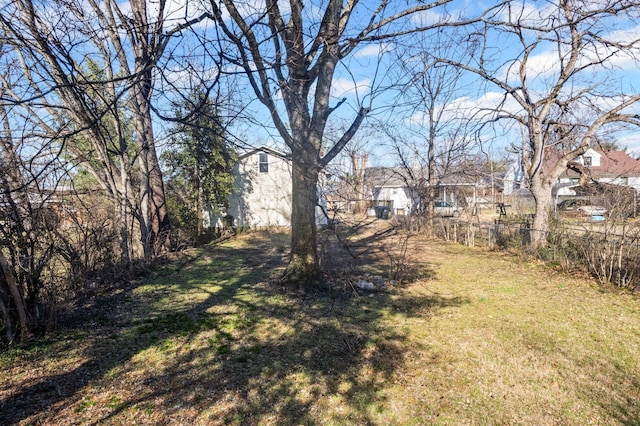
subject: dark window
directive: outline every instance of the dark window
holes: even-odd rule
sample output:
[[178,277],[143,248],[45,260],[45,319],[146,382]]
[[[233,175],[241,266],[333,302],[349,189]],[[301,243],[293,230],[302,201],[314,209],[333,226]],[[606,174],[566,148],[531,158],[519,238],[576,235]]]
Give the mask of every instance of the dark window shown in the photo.
[[592,157],[588,156],[584,157],[584,162],[586,166],[591,166],[592,164]]
[[264,173],[268,173],[268,157],[267,153],[260,153],[259,156],[259,171]]

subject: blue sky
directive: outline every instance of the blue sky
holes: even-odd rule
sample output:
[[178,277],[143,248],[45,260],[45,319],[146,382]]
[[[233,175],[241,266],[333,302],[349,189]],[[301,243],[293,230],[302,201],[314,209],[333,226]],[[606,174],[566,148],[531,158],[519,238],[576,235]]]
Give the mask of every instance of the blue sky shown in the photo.
[[[392,90],[382,91],[384,87],[397,81],[394,62],[399,51],[405,48],[406,38],[396,41],[362,45],[338,67],[332,93],[335,104],[344,97],[348,100],[334,113],[335,120],[330,130],[339,129],[353,118],[360,105],[368,105],[373,97],[371,118],[380,119],[391,113],[386,119],[409,128],[419,125],[421,119],[419,111],[405,112],[390,108],[397,103],[398,93]],[[572,82],[572,91],[589,88],[595,93],[599,91],[605,93],[612,88],[624,94],[637,93],[640,89],[636,82],[640,81],[637,62],[632,55],[620,53],[614,55],[601,67]],[[455,99],[442,106],[453,114],[468,117],[478,113],[480,109],[495,106],[503,100],[503,92],[494,85],[481,83],[474,75],[461,79],[462,85]],[[553,44],[542,42],[532,51],[527,68],[529,85],[542,96],[558,72],[558,52]],[[505,81],[513,81],[521,52],[516,41],[512,38],[494,33],[487,41],[496,62],[495,75]],[[281,145],[276,131],[270,125],[270,120],[264,108],[255,101],[248,106],[257,122],[265,125],[238,123],[234,130],[252,145],[267,144],[277,146]],[[489,3],[453,1],[444,8],[437,8],[413,18],[411,22],[416,25],[450,19],[461,11],[468,15],[481,13]],[[597,29],[601,35],[620,41],[637,40],[640,36],[640,27],[637,22],[626,18],[618,18]],[[519,13],[524,23],[533,25],[549,19],[554,11],[552,2],[513,2],[513,9]],[[511,123],[486,134],[486,143],[491,142],[491,149],[498,150],[520,138],[521,131]],[[372,160],[388,164],[394,161],[383,135],[363,130],[363,136],[355,139],[366,138],[373,153]],[[620,145],[628,147],[629,151],[640,155],[640,132],[634,128],[611,135]],[[195,2],[189,2],[186,8],[184,2],[171,1],[169,16],[181,21],[186,14],[193,16],[199,12]],[[585,55],[585,61],[597,55],[605,55],[611,53],[607,49],[600,47]],[[362,1],[361,20],[378,2]],[[512,100],[508,100],[501,108],[513,112],[520,107]],[[318,11],[312,2],[307,2],[306,9],[310,17],[317,16]],[[195,31],[212,31],[211,23],[203,22]],[[609,101],[603,96],[593,95],[594,102],[604,104]],[[244,7],[247,11],[260,1],[247,1]],[[252,98],[249,87],[245,87],[244,99]],[[241,87],[240,79],[235,81],[235,88]],[[412,2],[394,3],[405,7]]]
[[[333,115],[334,119],[327,132],[327,137],[338,134],[353,118],[361,105],[371,106],[370,120],[356,137],[361,143],[367,143],[373,155],[371,160],[392,164],[395,160],[388,146],[390,140],[381,132],[372,131],[367,125],[386,121],[391,124],[411,130],[420,129],[421,111],[398,108],[399,94],[397,90],[384,90],[401,80],[396,62],[398,55],[414,43],[414,39],[403,39],[361,45],[339,65],[333,84],[333,103],[337,104],[343,97],[347,99]],[[594,93],[605,93],[611,88],[620,93],[627,94],[638,93],[640,80],[638,63],[633,55],[618,53],[610,57],[605,65],[594,72],[572,82],[572,90],[589,89],[593,94],[592,99],[595,104],[606,105],[609,100]],[[195,71],[210,80],[215,78],[216,70],[203,65],[206,56],[194,36],[208,37],[208,42],[214,45],[215,40],[214,25],[205,19],[191,31],[185,31],[169,46],[168,53],[175,55],[176,60],[167,62],[163,74],[181,87],[197,86],[198,82],[189,81],[185,61],[189,61]],[[281,142],[264,107],[259,104],[239,72],[232,81],[224,80],[222,91],[231,90],[247,105],[245,112],[253,118],[253,122],[235,121],[232,131],[249,145],[269,144],[281,148]],[[489,108],[498,104],[503,98],[503,92],[494,85],[483,83],[474,75],[463,78],[455,97],[442,104],[449,116],[472,117],[483,108]],[[542,94],[558,70],[558,53],[552,44],[543,42],[531,54],[528,64],[529,85]],[[512,80],[521,52],[513,38],[492,33],[486,41],[495,61],[494,75],[506,81]],[[451,20],[462,12],[468,16],[477,15],[493,3],[455,0],[443,7],[439,7],[412,17],[401,23],[406,27]],[[601,35],[620,41],[640,40],[640,27],[637,21],[621,15],[594,29]],[[552,1],[524,1],[511,3],[526,24],[548,20],[553,12]],[[198,2],[190,0],[168,0],[166,16],[168,29],[202,12]],[[520,138],[520,130],[512,125],[505,125],[485,134],[485,143],[491,142],[491,148],[500,151],[505,146]],[[632,152],[640,155],[640,133],[634,128],[608,135]],[[380,0],[360,0],[350,31],[355,34]],[[321,15],[317,5],[324,5],[326,1],[306,1],[305,12],[310,19],[316,19]],[[171,89],[160,82],[157,88],[158,99],[161,104],[171,95]],[[236,1],[247,14],[253,8],[263,4],[262,0]],[[161,143],[169,125],[161,120],[157,120],[156,129]],[[612,53],[600,47],[589,52],[586,58]],[[508,111],[517,111],[519,107],[509,99],[502,107]],[[389,7],[407,7],[419,3],[395,1]],[[127,1],[119,4],[126,14],[129,9]],[[0,5],[7,5],[9,0],[0,0]],[[240,71],[227,68],[226,71]]]

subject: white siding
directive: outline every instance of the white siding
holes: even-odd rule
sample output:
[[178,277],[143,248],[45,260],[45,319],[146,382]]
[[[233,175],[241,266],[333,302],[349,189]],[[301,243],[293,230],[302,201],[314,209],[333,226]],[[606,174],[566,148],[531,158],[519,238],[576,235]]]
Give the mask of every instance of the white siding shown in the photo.
[[394,215],[398,214],[398,209],[403,210],[406,215],[412,210],[413,202],[410,196],[408,188],[402,187],[382,187],[375,191],[374,201],[393,201],[393,213]]
[[237,227],[247,227],[290,226],[291,208],[291,168],[289,162],[282,158],[267,152],[268,172],[260,172],[259,164],[260,152],[256,152],[239,160],[234,168],[235,182],[235,192],[231,195],[228,214],[234,216]]
[[637,191],[640,192],[640,177],[628,177],[628,186],[632,187],[633,188]]
[[[233,171],[235,176],[235,189],[229,200],[229,208],[226,213],[234,217],[236,226],[242,228],[262,228],[274,226],[280,226],[287,227],[291,226],[292,196],[292,173],[291,164],[288,160],[269,151],[265,152],[258,150],[248,155],[240,158]],[[327,219],[321,206],[316,211],[316,224],[321,225],[327,225]],[[261,171],[260,154],[267,154],[268,164],[268,172]],[[326,200],[321,195],[320,203],[326,210]],[[264,162],[262,168],[264,170]]]

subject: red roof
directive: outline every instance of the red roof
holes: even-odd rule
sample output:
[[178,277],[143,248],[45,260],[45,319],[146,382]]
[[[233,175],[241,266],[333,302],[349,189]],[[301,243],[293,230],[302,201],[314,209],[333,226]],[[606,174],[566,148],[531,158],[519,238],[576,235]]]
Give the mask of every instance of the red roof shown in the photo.
[[[591,177],[595,179],[602,178],[640,176],[640,161],[632,157],[624,151],[607,151],[593,150],[600,154],[600,165],[596,166],[592,165],[588,167],[591,173]],[[569,169],[562,175],[572,177],[578,177],[579,175],[576,171]]]

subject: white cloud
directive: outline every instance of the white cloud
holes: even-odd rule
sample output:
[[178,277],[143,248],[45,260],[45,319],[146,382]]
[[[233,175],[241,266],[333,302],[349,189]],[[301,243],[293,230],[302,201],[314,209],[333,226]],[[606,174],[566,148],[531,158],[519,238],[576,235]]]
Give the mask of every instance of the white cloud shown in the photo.
[[411,18],[412,23],[419,27],[423,27],[439,23],[449,21],[450,16],[439,12],[432,9],[427,10],[419,12],[414,14]]
[[[608,69],[616,69],[638,71],[638,65],[636,59],[640,53],[640,25],[630,25],[629,19],[610,16],[594,23],[598,26],[590,31],[597,32],[601,39],[614,43],[635,43],[636,47],[632,50],[616,48],[609,43],[602,43],[594,39],[581,47],[580,56],[576,67],[583,67],[593,64],[590,69],[596,72]],[[541,42],[537,37],[544,36],[545,28],[550,28],[565,20],[557,6],[551,3],[516,2],[511,4],[510,8],[503,9],[500,19],[516,24],[523,24],[529,27],[539,29],[524,31],[525,37],[529,37],[527,44],[531,45],[534,41]],[[527,78],[531,80],[556,75],[560,73],[560,66],[559,57],[569,58],[570,40],[566,39],[561,52],[553,40],[553,36],[550,32],[548,37],[543,37],[550,41],[538,45],[536,54],[529,57],[527,61]],[[520,60],[516,60],[502,67],[502,77],[511,81],[519,79]]]
[[513,23],[518,23],[525,26],[544,28],[546,22],[552,22],[548,20],[558,11],[557,6],[551,2],[536,3],[520,1],[522,2],[511,2],[508,8],[504,7],[502,9],[499,18],[505,21]]
[[447,109],[452,111],[452,113],[461,118],[468,119],[472,117],[476,119],[484,118],[488,119],[496,113],[504,113],[516,115],[522,110],[518,103],[511,97],[505,98],[504,93],[500,92],[487,92],[475,100],[469,97],[462,97],[455,100],[449,105]]
[[[202,3],[202,2],[190,0],[167,0],[164,11],[163,17],[165,21],[164,26],[169,29],[193,19],[203,14],[207,9]],[[148,6],[150,19],[157,19],[159,11],[157,2],[149,1]],[[206,19],[194,26],[197,27],[205,27],[209,21]]]
[[337,78],[333,80],[332,91],[332,96],[338,98],[343,97],[347,95],[351,95],[356,94],[360,96],[369,91],[371,83],[371,80],[367,78],[356,82],[352,80],[343,78]]
[[[526,74],[527,80],[531,81],[558,73],[560,69],[557,52],[551,50],[547,50],[535,55],[530,56],[527,60],[526,69]],[[518,59],[508,63],[504,66],[499,74],[499,78],[504,81],[520,81],[520,70],[522,62]]]
[[618,138],[616,142],[619,146],[623,148],[627,148],[628,153],[636,158],[640,158],[640,135],[636,134],[630,134],[624,135]]
[[618,30],[611,32],[607,37],[608,39],[619,42],[624,43],[629,43],[634,42],[640,39],[640,25],[634,26]]
[[387,53],[395,49],[395,45],[387,42],[387,43],[376,44],[372,45],[368,45],[362,48],[355,52],[354,57],[360,58],[374,56],[379,56],[383,54]]
[[[621,49],[603,44],[584,46],[581,51],[576,67],[586,67],[586,71],[581,71],[580,74],[595,73],[603,72],[607,70],[615,70],[633,72],[638,72],[638,56],[640,52],[640,26],[601,37],[613,41],[627,43],[638,40],[638,48],[632,49]],[[527,79],[531,82],[536,80],[559,75],[561,70],[558,50],[554,48],[548,48],[527,58],[526,71]],[[520,74],[521,59],[507,63],[502,69],[498,76],[505,81],[520,81]],[[560,55],[567,60],[570,53],[564,52]]]
[[[468,96],[463,96],[455,99],[446,105],[440,105],[436,107],[439,109],[445,108],[440,119],[441,123],[454,121],[467,122],[471,120],[489,120],[498,113],[517,114],[521,109],[517,103],[510,97],[505,100],[504,94],[499,92],[487,92],[478,98],[474,99]],[[426,111],[418,111],[406,120],[404,124],[411,125],[425,125],[428,119]]]

